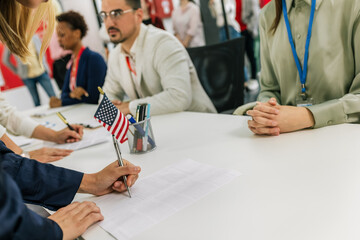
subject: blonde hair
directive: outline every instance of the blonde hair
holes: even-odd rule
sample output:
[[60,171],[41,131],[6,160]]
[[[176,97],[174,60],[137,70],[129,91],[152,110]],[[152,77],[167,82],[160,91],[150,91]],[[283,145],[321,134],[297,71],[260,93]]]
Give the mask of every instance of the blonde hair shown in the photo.
[[31,54],[28,48],[28,46],[33,36],[40,25],[43,24],[45,31],[43,37],[41,49],[39,58],[41,59],[45,51],[49,44],[54,29],[55,21],[55,10],[51,0],[45,3],[41,3],[37,9],[31,9],[22,5],[15,0],[0,0],[0,40],[9,48],[11,52],[17,55],[24,60]]

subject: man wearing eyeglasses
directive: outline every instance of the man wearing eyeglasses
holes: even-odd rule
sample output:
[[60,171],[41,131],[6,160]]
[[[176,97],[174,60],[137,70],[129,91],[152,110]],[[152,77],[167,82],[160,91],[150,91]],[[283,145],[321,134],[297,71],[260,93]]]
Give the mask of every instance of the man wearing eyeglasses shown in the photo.
[[[126,114],[129,113],[135,114],[137,105],[143,103],[150,103],[152,115],[183,111],[212,112],[216,112],[215,108],[199,82],[195,69],[185,49],[177,39],[169,33],[151,26],[142,25],[142,12],[140,0],[102,0],[102,10],[99,15],[104,22],[111,41],[118,44],[110,53],[108,64],[108,69],[104,87],[104,91],[122,113]],[[128,103],[123,101],[125,95],[131,99]]]

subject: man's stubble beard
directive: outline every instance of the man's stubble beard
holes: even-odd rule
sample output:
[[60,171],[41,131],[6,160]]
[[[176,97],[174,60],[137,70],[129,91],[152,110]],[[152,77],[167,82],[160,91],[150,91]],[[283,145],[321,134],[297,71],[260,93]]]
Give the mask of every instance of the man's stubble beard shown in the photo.
[[119,33],[119,37],[117,38],[110,38],[110,41],[115,44],[123,43],[123,42],[127,40],[127,39],[126,37],[122,37],[122,35],[123,34]]

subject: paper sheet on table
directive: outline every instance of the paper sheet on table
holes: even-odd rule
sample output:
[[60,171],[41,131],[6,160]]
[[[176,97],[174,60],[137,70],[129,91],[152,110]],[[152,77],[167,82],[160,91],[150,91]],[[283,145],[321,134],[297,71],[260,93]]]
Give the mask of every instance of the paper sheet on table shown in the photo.
[[83,122],[74,123],[82,126],[84,126],[82,127],[93,129],[98,128],[103,126],[103,125],[94,119],[93,118],[90,122],[90,120],[86,121],[81,121]]
[[76,107],[76,105],[69,105],[71,106],[67,106],[55,108],[50,108],[43,110],[41,110],[31,115],[33,117],[41,118],[42,117],[48,116],[52,114],[55,114],[57,112],[62,112],[66,110],[68,110],[72,108]]
[[77,150],[81,149],[95,145],[108,141],[110,138],[109,139],[110,134],[103,128],[99,128],[101,129],[92,130],[84,132],[84,134],[82,140],[77,142],[71,143],[59,144],[48,142],[47,141],[44,145],[47,147],[60,148],[62,149]]
[[241,174],[236,171],[217,168],[188,159],[160,170],[160,171],[140,180],[131,188],[132,194],[132,199],[125,194],[114,193],[99,197],[90,198],[90,201],[94,201],[99,206],[104,217],[104,221],[98,223],[102,228],[118,239],[128,239],[140,233],[163,220],[169,217],[187,206],[193,203],[231,181]]
[[23,136],[19,136],[9,135],[9,136],[14,143],[20,147],[22,147],[30,144],[34,142],[34,139],[31,139]]

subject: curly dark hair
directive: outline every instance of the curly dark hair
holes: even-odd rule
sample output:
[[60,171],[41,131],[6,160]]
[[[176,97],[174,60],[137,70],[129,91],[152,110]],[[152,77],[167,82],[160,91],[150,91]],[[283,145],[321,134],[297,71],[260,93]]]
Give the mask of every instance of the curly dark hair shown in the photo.
[[88,30],[88,27],[85,21],[83,16],[77,12],[73,11],[67,11],[69,12],[65,12],[57,16],[56,18],[58,22],[67,22],[72,30],[77,30],[78,28],[81,32],[81,38],[83,38],[86,34]]

